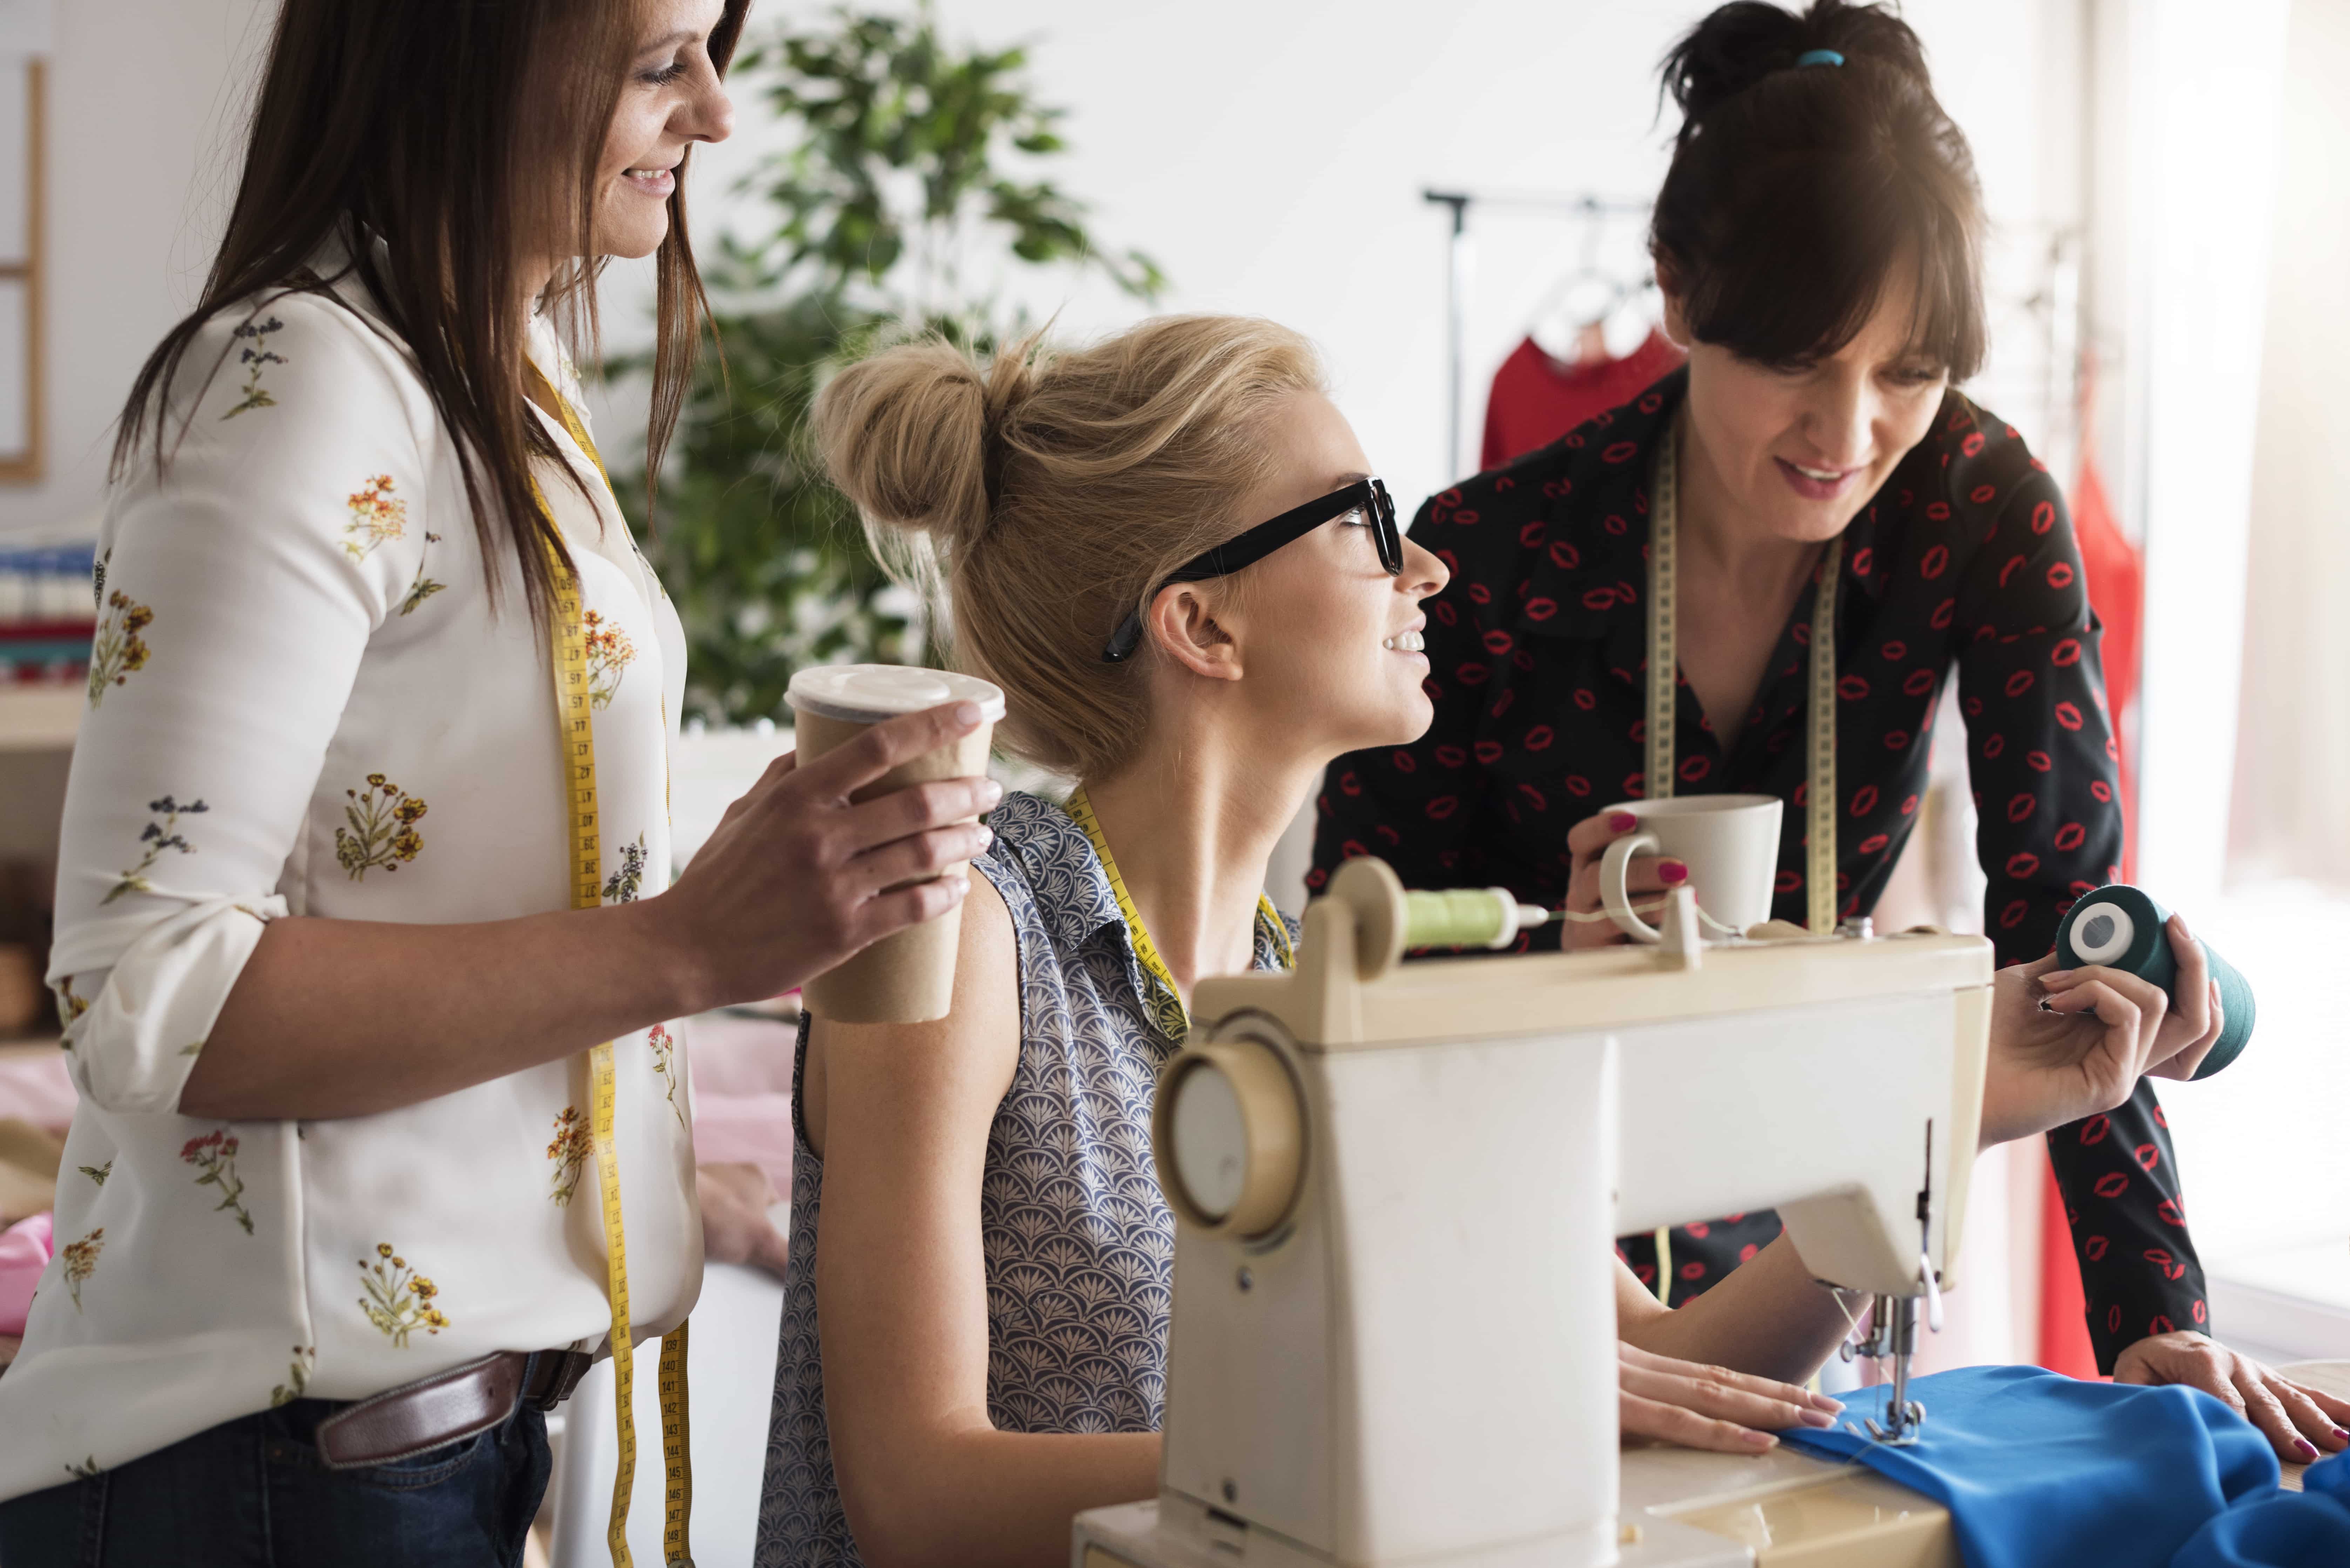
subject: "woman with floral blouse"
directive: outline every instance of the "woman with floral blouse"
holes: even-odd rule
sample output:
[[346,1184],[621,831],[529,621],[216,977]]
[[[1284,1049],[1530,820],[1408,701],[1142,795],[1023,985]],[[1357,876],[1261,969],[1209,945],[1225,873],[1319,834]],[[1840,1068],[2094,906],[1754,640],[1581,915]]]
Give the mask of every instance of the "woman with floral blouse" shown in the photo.
[[[679,622],[606,485],[552,315],[581,305],[600,257],[659,255],[663,306],[656,410],[674,410],[698,297],[677,189],[689,150],[731,129],[722,80],[744,0],[286,0],[279,15],[234,212],[202,303],[151,358],[130,398],[101,543],[100,628],[65,817],[52,974],[80,1102],[56,1204],[60,1246],[0,1396],[0,1555],[12,1568],[108,1563],[515,1564],[549,1472],[544,1414],[612,1336],[597,1165],[617,1155],[634,1343],[671,1330],[696,1299],[702,1259],[681,1016],[787,990],[878,937],[960,902],[960,877],[884,894],[983,848],[993,784],[961,779],[851,805],[851,792],[979,721],[952,708],[886,724],[804,769],[778,763],[674,879],[666,799],[685,658]],[[572,865],[573,742],[593,740],[597,864]],[[569,623],[586,699],[559,732],[553,640]],[[615,1117],[598,1136],[585,1053],[611,1042]]]
[[[1917,36],[1889,12],[1821,0],[1801,16],[1754,2],[1721,6],[1667,57],[1663,79],[1686,118],[1655,212],[1652,244],[1670,334],[1690,358],[1636,400],[1515,462],[1432,497],[1410,531],[1452,569],[1426,631],[1436,721],[1415,744],[1341,758],[1321,795],[1313,886],[1350,855],[1380,855],[1412,886],[1506,884],[1530,902],[1596,910],[1599,857],[1636,819],[1602,807],[1645,793],[1651,507],[1660,462],[1678,465],[1676,792],[1774,794],[1785,801],[1774,913],[1801,923],[1807,910],[1808,639],[1823,571],[1835,571],[1835,917],[1868,914],[1918,817],[1939,697],[1953,666],[1979,817],[1987,934],[2011,964],[2044,955],[2072,899],[2119,877],[2123,827],[2094,618],[2060,489],[2013,429],[1954,389],[1983,359],[1980,195],[1964,137],[1936,103]],[[2125,1381],[2189,1383],[2247,1410],[2288,1459],[2350,1447],[2350,1410],[2215,1344],[2166,1124],[2149,1084],[2123,1106],[2048,1137],[2082,1268],[2099,1366]],[[1775,1215],[1756,1212],[1676,1229],[1669,1241],[1671,1300],[1688,1300],[1757,1253],[1779,1231]],[[1628,886],[1653,892],[1687,878],[1679,862],[1638,857]],[[1625,1239],[1626,1258],[1653,1287],[1659,1261],[1648,1238]],[[1620,940],[1606,923],[1577,923],[1568,941]]]

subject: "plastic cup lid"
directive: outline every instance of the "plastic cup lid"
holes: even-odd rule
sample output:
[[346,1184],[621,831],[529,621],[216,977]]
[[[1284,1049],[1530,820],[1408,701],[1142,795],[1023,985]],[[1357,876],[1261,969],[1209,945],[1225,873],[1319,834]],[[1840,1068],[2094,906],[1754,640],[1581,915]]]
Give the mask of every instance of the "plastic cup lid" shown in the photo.
[[790,678],[786,701],[797,711],[845,722],[874,722],[960,701],[977,701],[988,722],[1000,722],[1006,712],[1003,693],[993,683],[968,675],[910,666],[861,664],[821,666],[800,670]]

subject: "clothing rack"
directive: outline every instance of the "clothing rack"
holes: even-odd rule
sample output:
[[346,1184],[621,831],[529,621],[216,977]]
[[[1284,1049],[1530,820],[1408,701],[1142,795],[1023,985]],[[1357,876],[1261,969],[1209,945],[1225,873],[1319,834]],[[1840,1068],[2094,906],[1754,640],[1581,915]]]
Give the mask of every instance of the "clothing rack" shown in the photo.
[[1423,191],[1424,202],[1449,209],[1451,217],[1446,282],[1448,397],[1445,420],[1445,472],[1448,477],[1475,471],[1473,461],[1462,467],[1466,385],[1465,349],[1467,307],[1472,281],[1474,245],[1468,221],[1472,208],[1550,213],[1589,223],[1615,218],[1646,217],[1652,209],[1651,202],[1586,193],[1575,194],[1500,191],[1451,191],[1430,188]]
[[[2069,488],[2085,433],[2078,428],[2081,376],[2098,348],[2085,327],[2082,310],[2083,234],[2064,223],[2000,223],[1991,231],[1986,283],[1993,345],[1992,360],[1969,389],[2024,428],[2039,453]],[[1479,464],[1463,449],[1467,413],[1466,320],[1474,280],[1475,242],[1470,221],[1473,209],[1546,214],[1585,224],[1648,217],[1650,202],[1584,193],[1427,189],[1422,200],[1449,211],[1446,309],[1448,391],[1443,437],[1448,477],[1473,472]]]

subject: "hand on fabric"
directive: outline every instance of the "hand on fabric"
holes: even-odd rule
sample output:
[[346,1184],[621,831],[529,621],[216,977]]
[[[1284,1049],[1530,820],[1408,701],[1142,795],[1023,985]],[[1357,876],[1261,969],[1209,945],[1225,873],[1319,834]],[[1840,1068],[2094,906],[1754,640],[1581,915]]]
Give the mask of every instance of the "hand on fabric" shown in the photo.
[[1776,1445],[1773,1432],[1795,1426],[1831,1428],[1843,1406],[1833,1398],[1771,1379],[1658,1355],[1619,1340],[1619,1424],[1623,1437],[1648,1438],[1690,1448],[1735,1453],[1758,1453]]
[[2292,1381],[2258,1361],[2232,1351],[2198,1331],[2178,1331],[2140,1339],[2124,1350],[2115,1364],[2114,1382],[2148,1386],[2179,1385],[2201,1390],[2223,1400],[2260,1429],[2283,1460],[2301,1464],[2350,1449],[2350,1402]]
[[1996,977],[1979,1149],[2115,1109],[2131,1096],[2142,1075],[2178,1058],[2199,1064],[2223,1029],[2224,1018],[2200,947],[2174,915],[2168,933],[2178,961],[2178,1005],[2152,982],[2104,965],[2060,971],[2054,955],[2001,971]]
[[768,1211],[779,1198],[763,1168],[749,1163],[720,1163],[697,1166],[696,1192],[702,1220],[705,1258],[710,1262],[751,1264],[780,1278],[785,1275],[788,1241],[768,1218]]
[[[1600,888],[1601,860],[1610,843],[1638,829],[1638,818],[1629,812],[1614,812],[1590,815],[1568,830],[1566,843],[1572,860],[1565,906],[1572,915],[1598,916],[1603,909]],[[1680,860],[1649,855],[1633,856],[1626,868],[1626,893],[1637,909],[1654,920],[1653,898],[1687,883],[1688,868]],[[1632,940],[1605,917],[1565,921],[1561,945],[1569,950],[1627,943]]]
[[1002,787],[983,777],[912,784],[859,803],[851,797],[899,765],[959,740],[982,722],[978,705],[965,701],[889,720],[803,765],[795,752],[776,760],[726,814],[670,890],[641,906],[659,925],[662,949],[696,979],[696,1009],[776,996],[827,971],[883,936],[949,912],[967,892],[967,877],[938,874],[984,851],[993,835],[973,818],[1000,801]]

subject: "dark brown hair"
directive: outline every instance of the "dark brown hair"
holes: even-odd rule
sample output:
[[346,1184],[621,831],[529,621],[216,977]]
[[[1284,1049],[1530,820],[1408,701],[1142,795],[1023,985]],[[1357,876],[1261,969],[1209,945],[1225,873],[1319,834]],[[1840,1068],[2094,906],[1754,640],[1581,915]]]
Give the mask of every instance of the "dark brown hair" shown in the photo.
[[[1685,116],[1653,216],[1650,248],[1695,337],[1761,363],[1784,364],[1836,353],[1872,316],[1896,264],[1914,257],[1917,290],[1910,344],[1961,381],[1980,369],[1987,347],[1981,291],[1981,197],[1967,140],[1936,99],[1918,36],[1882,6],[1819,0],[1800,15],[1758,0],[1736,0],[1711,12],[1673,47],[1661,65],[1662,86]],[[1841,55],[1841,64],[1797,62],[1814,50]]]
[[[600,153],[638,39],[638,5],[618,0],[284,0],[272,36],[234,205],[197,306],[168,333],[140,371],[118,427],[112,470],[119,477],[151,430],[155,462],[164,462],[164,410],[182,358],[203,327],[222,310],[270,289],[326,294],[335,281],[306,270],[322,245],[339,235],[355,237],[348,265],[411,356],[439,415],[452,431],[484,557],[515,553],[534,617],[546,615],[552,581],[543,549],[563,545],[534,497],[528,464],[559,454],[526,406],[520,273],[527,252],[552,235],[572,236],[557,252],[587,259]],[[657,261],[658,305],[647,472],[658,472],[698,346],[696,316],[708,310],[687,235],[682,163]],[[592,352],[597,325],[592,258],[563,264],[546,292],[577,349]],[[728,0],[708,50],[723,73],[738,37],[749,0]]]

